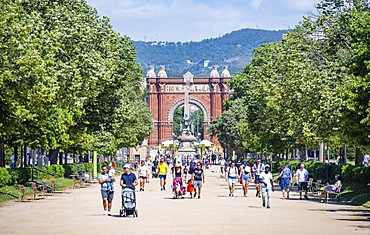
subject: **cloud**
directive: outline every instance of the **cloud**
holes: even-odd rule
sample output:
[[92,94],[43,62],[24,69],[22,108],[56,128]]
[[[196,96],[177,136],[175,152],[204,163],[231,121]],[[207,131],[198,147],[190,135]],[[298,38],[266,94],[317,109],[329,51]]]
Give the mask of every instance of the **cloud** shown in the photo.
[[199,41],[203,39],[220,36],[230,32],[244,28],[287,29],[288,25],[292,27],[299,22],[306,10],[310,10],[318,0],[231,0],[227,1],[221,0],[103,0],[87,0],[88,3],[97,9],[100,15],[108,16],[115,30],[136,40],[143,40],[152,41],[156,40],[167,41]]

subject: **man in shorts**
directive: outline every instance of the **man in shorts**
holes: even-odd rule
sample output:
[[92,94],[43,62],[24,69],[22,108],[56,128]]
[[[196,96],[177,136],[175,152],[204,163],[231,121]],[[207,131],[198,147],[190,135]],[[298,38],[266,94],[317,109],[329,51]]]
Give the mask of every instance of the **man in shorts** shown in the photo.
[[299,200],[302,200],[302,190],[306,192],[305,193],[304,197],[307,201],[308,199],[307,194],[308,182],[307,184],[308,179],[308,175],[309,175],[308,171],[305,169],[304,164],[305,163],[300,163],[300,167],[296,172],[296,179],[298,184],[298,188],[300,196]]
[[202,168],[201,169],[201,164],[198,162],[196,165],[196,167],[193,172],[192,175],[193,184],[195,193],[194,195],[194,199],[198,193],[198,199],[200,199],[201,195],[201,188],[205,182],[204,172]]
[[112,182],[116,182],[115,181],[114,175],[110,177],[110,176],[108,173],[108,167],[105,165],[102,166],[102,171],[99,175],[98,177],[99,183],[101,186],[101,193],[103,201],[103,207],[104,211],[103,214],[106,215],[108,214],[110,217],[111,213],[111,210],[113,197],[114,195],[114,191],[110,190],[108,184],[108,183]]
[[164,190],[165,190],[166,180],[166,178],[168,167],[167,163],[166,163],[161,157],[160,162],[158,165],[158,171],[160,182],[161,191]]

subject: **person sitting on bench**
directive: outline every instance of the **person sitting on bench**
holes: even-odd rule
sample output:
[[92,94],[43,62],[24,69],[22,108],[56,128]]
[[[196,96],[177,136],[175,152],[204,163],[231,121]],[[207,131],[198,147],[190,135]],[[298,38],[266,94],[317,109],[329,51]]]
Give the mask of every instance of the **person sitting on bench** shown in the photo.
[[337,175],[335,175],[335,181],[334,185],[329,185],[329,182],[324,188],[324,190],[321,195],[324,195],[324,200],[326,203],[327,199],[328,193],[339,193],[342,186],[341,179],[340,181],[340,177],[337,173]]

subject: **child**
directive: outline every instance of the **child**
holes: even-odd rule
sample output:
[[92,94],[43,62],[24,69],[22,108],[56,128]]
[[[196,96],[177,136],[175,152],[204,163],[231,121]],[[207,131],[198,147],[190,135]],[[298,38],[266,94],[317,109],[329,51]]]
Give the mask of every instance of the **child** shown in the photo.
[[[115,165],[113,161],[111,164],[110,162],[110,166],[109,164],[110,169],[108,173],[108,175],[110,179],[114,178],[115,172],[115,168],[114,170]],[[107,182],[109,191],[114,191],[114,183],[112,182]]]
[[193,184],[193,180],[191,179],[189,179],[187,183],[187,191],[191,193],[190,194],[191,198],[193,198],[193,193],[194,189]]

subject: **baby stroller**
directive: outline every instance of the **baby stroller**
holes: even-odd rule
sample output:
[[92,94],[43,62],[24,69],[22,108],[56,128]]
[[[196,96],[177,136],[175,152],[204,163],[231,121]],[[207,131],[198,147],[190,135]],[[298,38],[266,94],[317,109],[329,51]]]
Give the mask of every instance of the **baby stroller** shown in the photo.
[[185,195],[185,188],[183,187],[183,183],[181,178],[175,178],[173,181],[172,188],[174,196],[174,198],[182,198],[183,195]]
[[157,168],[154,166],[152,166],[152,178],[158,178]]
[[134,217],[138,217],[138,211],[136,208],[136,197],[135,188],[133,187],[128,186],[122,188],[122,206],[120,210],[120,216],[124,216],[133,215]]

